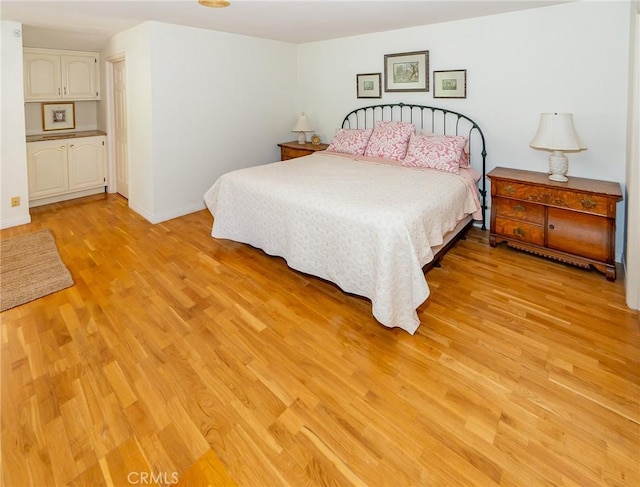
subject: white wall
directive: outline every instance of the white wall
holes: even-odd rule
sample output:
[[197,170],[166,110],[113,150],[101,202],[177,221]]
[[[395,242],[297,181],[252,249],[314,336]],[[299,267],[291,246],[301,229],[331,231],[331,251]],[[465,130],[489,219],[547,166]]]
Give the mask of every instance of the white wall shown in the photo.
[[[126,56],[131,178],[130,185],[130,206],[152,222],[158,222],[204,208],[203,194],[222,173],[235,169],[279,160],[278,143],[293,138],[290,129],[295,121],[294,96],[296,85],[296,46],[292,44],[155,22],[149,22],[115,37],[102,52],[103,60],[120,53]],[[145,141],[144,147],[134,145],[139,138]],[[106,129],[106,119],[101,115],[101,128]],[[142,164],[147,168],[144,172],[136,169]],[[142,192],[146,195],[141,201],[137,195]],[[143,30],[144,36],[135,34]]]
[[[127,72],[126,84],[127,98],[128,158],[130,162],[129,179],[129,207],[151,221],[154,214],[154,206],[155,202],[153,180],[154,169],[152,131],[152,111],[151,44],[150,23],[145,23],[132,28],[113,37],[101,52],[101,84],[104,88],[98,107],[98,128],[109,132],[107,120],[108,106],[110,102],[110,95],[105,77],[110,72],[105,65],[106,60],[114,56],[125,57]],[[115,178],[115,172],[111,171],[110,177]],[[113,157],[111,152],[108,156]]]
[[[0,144],[0,228],[5,228],[31,222],[28,207],[28,184],[27,173],[23,84],[23,73],[21,24],[16,22],[0,21],[1,46],[0,65],[1,69],[0,128],[1,137]],[[21,200],[21,205],[17,207],[11,207],[10,201],[13,196],[19,196]],[[16,30],[20,36],[16,37]]]
[[[539,112],[573,112],[577,130],[589,149],[583,152],[569,155],[569,176],[610,180],[625,183],[628,58],[629,46],[629,1],[613,2],[578,2],[486,17],[301,45],[298,51],[298,88],[296,106],[310,115],[324,141],[329,140],[347,112],[359,106],[398,101],[446,107],[468,115],[482,127],[487,141],[488,167],[503,166],[546,172],[548,166],[548,153],[531,149],[529,144],[537,128]],[[355,74],[383,72],[383,55],[418,50],[430,50],[430,70],[467,69],[467,99],[433,99],[433,93],[383,93],[382,99],[356,99]],[[616,243],[617,261],[622,257],[625,204],[619,203]]]
[[[67,130],[57,130],[56,134],[89,130],[97,130],[97,101],[75,101],[75,128]],[[26,132],[26,135],[34,135],[44,133],[42,126],[42,106],[40,102],[30,102],[24,104]]]
[[152,23],[153,130],[155,179],[158,197],[154,211],[162,220],[203,207],[202,195],[222,173],[235,169],[279,160],[277,143],[283,141],[282,134],[291,137],[290,128],[295,119],[293,94],[296,80],[296,47],[290,44],[243,36],[166,24]]
[[627,227],[625,264],[626,276],[626,301],[628,306],[633,309],[640,309],[640,45],[640,1],[632,2],[630,48],[631,53],[630,60],[631,73],[629,87],[629,108],[627,178],[627,208],[628,216]]

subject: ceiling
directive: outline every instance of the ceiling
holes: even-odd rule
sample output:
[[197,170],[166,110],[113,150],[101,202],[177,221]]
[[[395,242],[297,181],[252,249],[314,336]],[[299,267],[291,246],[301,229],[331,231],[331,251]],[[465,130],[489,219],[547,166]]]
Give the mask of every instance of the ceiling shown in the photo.
[[1,0],[0,5],[0,19],[23,22],[23,46],[63,49],[101,50],[108,39],[120,32],[146,21],[155,21],[176,24],[294,43],[311,42],[483,16],[563,3],[570,0],[392,0],[231,0],[231,6],[220,9],[203,7],[195,0],[146,0],[128,1],[116,0],[104,1],[82,0],[59,1],[43,0]]

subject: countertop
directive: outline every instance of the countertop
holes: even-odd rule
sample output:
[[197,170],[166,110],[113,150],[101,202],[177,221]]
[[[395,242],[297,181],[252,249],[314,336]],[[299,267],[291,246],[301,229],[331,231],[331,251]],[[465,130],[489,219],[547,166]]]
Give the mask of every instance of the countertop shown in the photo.
[[98,130],[91,130],[89,131],[67,132],[63,133],[53,134],[44,134],[32,135],[26,136],[26,143],[32,142],[47,141],[64,139],[85,137],[100,136],[107,135],[106,132]]

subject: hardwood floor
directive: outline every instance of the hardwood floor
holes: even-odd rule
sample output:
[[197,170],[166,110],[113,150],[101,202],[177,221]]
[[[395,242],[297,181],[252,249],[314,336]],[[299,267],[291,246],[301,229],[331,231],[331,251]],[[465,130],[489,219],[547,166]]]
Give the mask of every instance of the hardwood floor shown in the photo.
[[74,287],[1,313],[2,475],[5,486],[213,485],[263,486],[360,485],[383,486],[433,485],[492,486],[582,485],[640,486],[639,317],[625,306],[623,279],[608,283],[601,274],[574,268],[502,247],[489,248],[488,233],[475,229],[443,259],[443,266],[427,274],[432,296],[418,309],[422,324],[415,335],[382,327],[372,318],[369,301],[344,294],[332,284],[290,270],[283,261],[245,245],[210,238],[212,218],[206,210],[153,226],[127,208],[126,201],[116,195],[103,195],[32,209],[32,224],[0,231],[3,238],[49,227],[75,281]]

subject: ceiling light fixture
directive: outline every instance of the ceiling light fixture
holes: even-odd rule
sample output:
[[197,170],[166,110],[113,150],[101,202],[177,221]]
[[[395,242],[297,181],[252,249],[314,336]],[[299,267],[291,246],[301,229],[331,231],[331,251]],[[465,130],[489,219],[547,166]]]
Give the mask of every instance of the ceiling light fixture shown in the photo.
[[230,5],[230,2],[226,0],[198,0],[198,2],[202,5],[207,7],[218,8],[226,7]]

